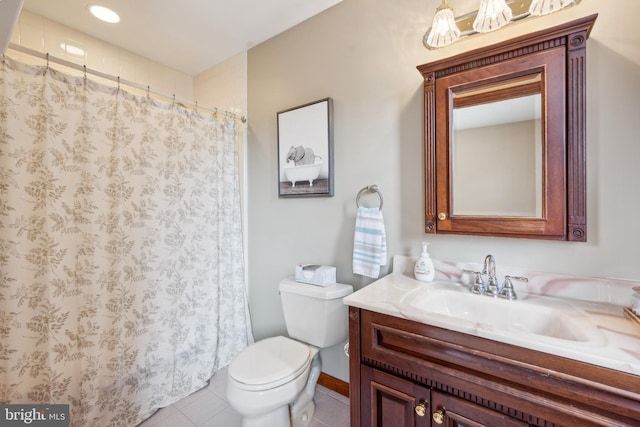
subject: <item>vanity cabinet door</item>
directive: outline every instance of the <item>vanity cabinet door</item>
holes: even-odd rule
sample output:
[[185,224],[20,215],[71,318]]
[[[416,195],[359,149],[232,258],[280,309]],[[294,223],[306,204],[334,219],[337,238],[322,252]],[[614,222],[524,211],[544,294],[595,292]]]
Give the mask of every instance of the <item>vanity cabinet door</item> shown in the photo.
[[529,426],[529,424],[506,415],[467,401],[436,391],[432,391],[432,408],[430,412],[433,421],[431,426],[464,427],[522,427]]
[[430,389],[411,382],[365,366],[361,366],[361,406],[362,426],[381,427],[427,427],[431,425]]

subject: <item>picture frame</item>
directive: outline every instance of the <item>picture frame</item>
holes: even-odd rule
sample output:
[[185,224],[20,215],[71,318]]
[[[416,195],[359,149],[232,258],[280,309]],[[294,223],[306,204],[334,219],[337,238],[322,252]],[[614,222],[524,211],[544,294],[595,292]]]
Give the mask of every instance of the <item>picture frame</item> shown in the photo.
[[334,193],[333,154],[333,107],[331,98],[326,98],[278,112],[277,117],[278,161],[278,196],[282,198],[293,197],[332,197]]

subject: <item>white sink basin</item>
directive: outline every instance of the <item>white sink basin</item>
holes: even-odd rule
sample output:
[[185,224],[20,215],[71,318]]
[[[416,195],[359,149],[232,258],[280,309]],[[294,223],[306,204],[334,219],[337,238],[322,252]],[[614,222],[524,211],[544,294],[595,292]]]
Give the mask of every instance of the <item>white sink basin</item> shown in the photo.
[[399,311],[409,319],[444,327],[454,327],[458,330],[472,332],[480,336],[493,337],[497,335],[505,335],[529,341],[545,341],[549,343],[560,340],[564,343],[599,345],[604,344],[604,336],[581,311],[565,301],[547,297],[528,297],[522,300],[508,300],[473,294],[465,287],[459,284],[442,282],[425,285],[407,294],[399,303]]

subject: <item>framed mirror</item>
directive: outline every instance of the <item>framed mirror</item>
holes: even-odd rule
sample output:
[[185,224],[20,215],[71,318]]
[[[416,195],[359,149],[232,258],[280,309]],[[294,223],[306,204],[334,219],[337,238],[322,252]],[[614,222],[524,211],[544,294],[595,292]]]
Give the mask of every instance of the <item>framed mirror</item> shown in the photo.
[[417,67],[424,77],[425,133],[425,232],[580,241],[586,241],[585,94],[585,54],[586,40],[595,19],[595,15],[553,28]]

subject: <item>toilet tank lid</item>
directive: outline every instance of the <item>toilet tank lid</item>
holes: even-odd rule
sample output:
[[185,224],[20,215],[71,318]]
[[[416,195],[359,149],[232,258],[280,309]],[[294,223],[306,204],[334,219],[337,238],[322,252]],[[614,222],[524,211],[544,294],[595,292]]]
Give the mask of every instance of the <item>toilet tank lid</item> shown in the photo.
[[338,283],[323,287],[299,282],[295,281],[294,276],[288,276],[281,281],[279,287],[279,291],[289,293],[312,297],[314,298],[327,300],[341,298],[350,294],[353,292],[353,287],[350,285]]

